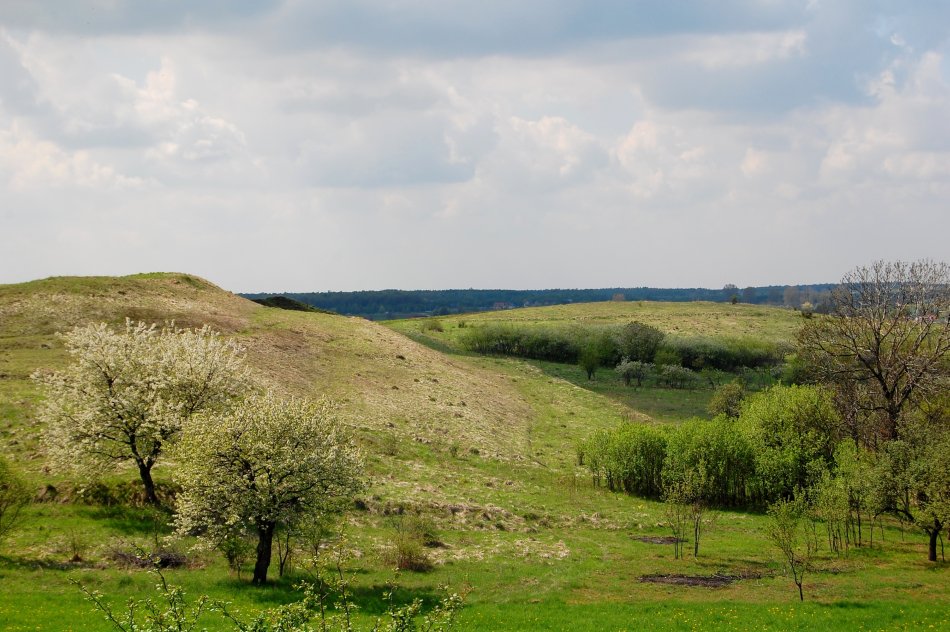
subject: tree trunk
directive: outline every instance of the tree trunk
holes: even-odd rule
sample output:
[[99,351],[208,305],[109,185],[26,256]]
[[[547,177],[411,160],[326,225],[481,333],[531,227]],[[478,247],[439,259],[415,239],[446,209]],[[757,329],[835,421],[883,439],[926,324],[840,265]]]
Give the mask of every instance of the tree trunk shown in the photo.
[[272,522],[267,522],[258,526],[258,533],[257,556],[253,574],[252,583],[258,585],[262,585],[266,583],[267,573],[271,558],[272,544],[276,524]]
[[930,537],[929,540],[928,560],[932,562],[937,562],[937,544],[941,529],[935,528],[928,532]]
[[141,479],[145,488],[146,500],[149,504],[156,506],[160,505],[160,502],[157,496],[154,483],[151,474],[151,470],[152,464],[142,461],[138,461],[137,463]]

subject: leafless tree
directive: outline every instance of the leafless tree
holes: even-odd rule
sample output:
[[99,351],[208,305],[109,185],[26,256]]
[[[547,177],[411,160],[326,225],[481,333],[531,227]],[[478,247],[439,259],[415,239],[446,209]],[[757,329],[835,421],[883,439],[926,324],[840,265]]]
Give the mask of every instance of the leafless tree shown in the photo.
[[898,438],[900,416],[908,404],[938,393],[947,386],[950,357],[950,267],[947,263],[922,260],[914,263],[877,261],[866,267],[858,267],[847,274],[832,294],[832,315],[807,321],[799,335],[800,351],[822,380],[835,384],[851,407],[850,415],[855,436],[871,445]]

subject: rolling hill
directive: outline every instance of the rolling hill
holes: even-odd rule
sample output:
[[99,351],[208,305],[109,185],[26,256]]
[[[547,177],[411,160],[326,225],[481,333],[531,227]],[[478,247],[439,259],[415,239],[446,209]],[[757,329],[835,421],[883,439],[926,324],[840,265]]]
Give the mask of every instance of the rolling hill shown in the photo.
[[[598,376],[592,389],[574,366],[457,353],[454,337],[484,321],[518,322],[527,326],[644,321],[675,335],[731,336],[789,341],[801,317],[790,311],[742,305],[606,303],[506,311],[442,318],[443,332],[422,329],[423,320],[379,324],[356,318],[261,306],[188,274],[170,273],[98,278],[62,277],[0,287],[0,451],[39,493],[22,528],[0,544],[0,629],[99,631],[102,622],[70,582],[75,578],[114,597],[114,602],[152,590],[152,576],[117,564],[114,553],[131,542],[152,546],[169,540],[190,562],[168,575],[192,595],[206,593],[248,612],[299,598],[293,584],[308,575],[303,551],[293,572],[263,589],[253,589],[229,571],[220,553],[193,549],[193,538],[169,539],[168,514],[81,497],[80,483],[47,469],[34,409],[42,396],[28,376],[68,361],[57,332],[100,320],[120,327],[126,318],[191,326],[207,323],[246,347],[248,361],[266,388],[287,394],[333,399],[364,451],[370,484],[340,525],[352,560],[346,564],[363,621],[385,610],[383,595],[394,576],[390,554],[400,518],[417,513],[433,522],[442,545],[426,551],[435,566],[430,573],[399,573],[397,599],[433,602],[440,584],[471,587],[460,628],[481,630],[728,629],[786,630],[939,627],[947,622],[946,568],[923,564],[923,538],[893,522],[879,525],[885,542],[841,557],[824,555],[811,583],[810,601],[801,606],[764,534],[765,519],[760,513],[724,510],[704,540],[702,557],[673,561],[671,547],[659,545],[667,534],[663,504],[598,488],[577,460],[576,445],[596,430],[615,428],[618,423],[676,423],[702,407],[711,390],[640,389],[634,398],[613,374]],[[729,577],[729,584],[716,589],[644,581],[644,577]],[[639,405],[657,397],[672,404],[660,415]],[[136,484],[134,471],[110,477],[106,484]],[[156,478],[168,480],[173,461],[156,469]],[[207,619],[209,630],[227,630],[217,619]]]

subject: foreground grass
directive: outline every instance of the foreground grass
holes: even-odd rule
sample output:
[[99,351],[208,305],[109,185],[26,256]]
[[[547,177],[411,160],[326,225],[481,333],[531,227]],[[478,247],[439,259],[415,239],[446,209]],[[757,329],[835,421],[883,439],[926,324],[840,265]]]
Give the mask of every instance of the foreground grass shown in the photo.
[[[396,597],[401,604],[419,596],[432,605],[439,599],[441,585],[470,590],[459,628],[475,630],[677,630],[710,629],[749,630],[819,629],[946,629],[948,613],[947,565],[924,562],[924,539],[916,532],[901,533],[896,524],[887,524],[883,546],[853,550],[846,558],[823,554],[805,582],[806,603],[798,603],[796,591],[762,535],[764,518],[754,513],[724,512],[702,543],[699,559],[673,560],[672,547],[636,541],[636,535],[663,535],[660,505],[579,484],[571,491],[561,481],[551,480],[548,487],[573,498],[546,516],[535,517],[519,530],[502,530],[487,524],[458,528],[448,516],[440,516],[442,547],[430,551],[437,565],[428,573],[395,573],[386,555],[391,527],[388,518],[367,512],[353,512],[345,529],[358,556],[346,566],[363,624],[386,612],[383,596],[389,581],[401,585]],[[149,511],[45,503],[32,508],[28,526],[6,545],[0,560],[0,630],[103,630],[104,623],[70,580],[106,593],[118,607],[127,596],[151,594],[156,578],[145,571],[117,568],[108,551],[135,542],[147,544],[165,530]],[[276,579],[268,587],[256,588],[230,574],[218,555],[189,551],[190,567],[167,572],[171,582],[183,586],[192,598],[202,593],[229,603],[244,614],[297,599],[294,583],[308,575],[299,557],[293,576]],[[752,577],[718,589],[643,583],[641,576],[670,573],[694,575],[741,574]],[[204,623],[212,630],[228,629],[216,616],[207,616]],[[184,540],[175,545],[186,552],[192,542]],[[84,546],[71,541],[78,535]]]

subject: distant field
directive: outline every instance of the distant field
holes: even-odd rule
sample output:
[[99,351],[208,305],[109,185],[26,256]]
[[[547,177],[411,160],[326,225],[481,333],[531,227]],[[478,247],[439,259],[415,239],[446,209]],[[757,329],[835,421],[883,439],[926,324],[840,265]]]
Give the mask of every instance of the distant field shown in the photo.
[[[519,326],[538,326],[567,327],[579,325],[612,325],[638,321],[657,327],[668,335],[685,337],[700,336],[730,338],[754,338],[770,342],[792,342],[803,321],[799,312],[787,309],[752,305],[703,302],[665,302],[631,301],[589,303],[505,310],[420,319],[410,319],[385,322],[387,326],[405,333],[420,333],[454,347],[467,328],[488,324],[509,324]],[[443,332],[435,331],[428,323],[441,323]]]

